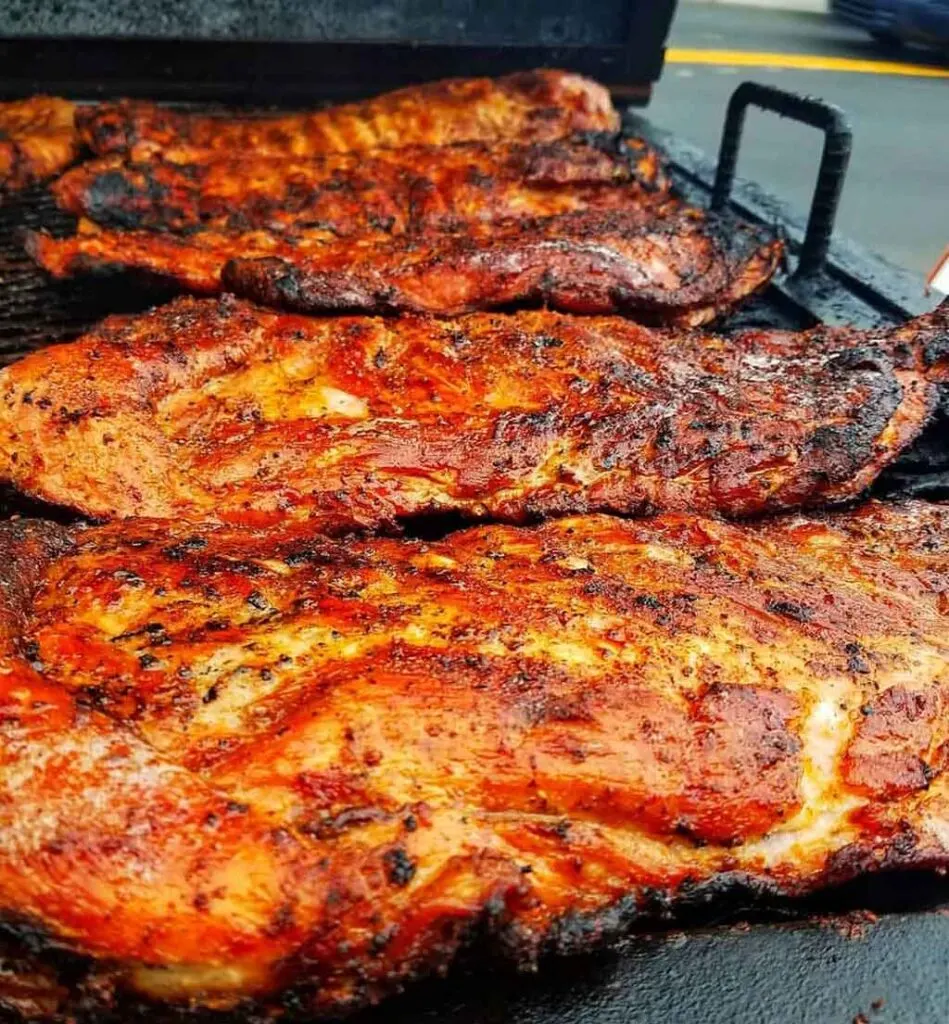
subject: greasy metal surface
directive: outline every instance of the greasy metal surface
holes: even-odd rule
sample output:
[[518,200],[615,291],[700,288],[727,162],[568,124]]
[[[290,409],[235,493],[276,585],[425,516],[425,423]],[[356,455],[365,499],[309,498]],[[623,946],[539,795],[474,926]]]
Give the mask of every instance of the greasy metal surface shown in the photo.
[[853,1024],[934,1024],[945,1019],[949,996],[945,964],[949,938],[949,917],[943,911],[887,915],[874,922],[858,916],[820,923],[760,924],[745,928],[722,927],[632,940],[613,954],[547,963],[538,976],[517,977],[504,970],[486,970],[433,983],[387,1007],[359,1016],[352,1024],[418,1024],[450,1021],[454,1024]]

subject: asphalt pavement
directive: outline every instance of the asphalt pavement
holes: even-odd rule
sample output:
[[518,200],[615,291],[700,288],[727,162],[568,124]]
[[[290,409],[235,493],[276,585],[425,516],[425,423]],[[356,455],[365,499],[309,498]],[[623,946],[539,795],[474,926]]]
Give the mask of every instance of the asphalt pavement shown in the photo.
[[[912,68],[939,67],[938,58],[921,50],[882,51],[864,35],[825,16],[724,5],[684,3],[679,6],[669,42],[670,57],[646,116],[715,154],[727,100],[740,81],[753,80],[820,97],[839,105],[849,115],[854,131],[854,150],[838,218],[838,231],[923,277],[949,243],[949,78],[917,77]],[[815,130],[756,111],[749,112],[738,173],[758,181],[802,211],[809,205],[820,154],[820,137]],[[878,61],[900,61],[905,65],[898,74],[878,74]],[[786,67],[800,55],[817,55],[816,68]],[[755,66],[737,66],[752,53]],[[823,66],[845,66],[852,70],[824,70]]]

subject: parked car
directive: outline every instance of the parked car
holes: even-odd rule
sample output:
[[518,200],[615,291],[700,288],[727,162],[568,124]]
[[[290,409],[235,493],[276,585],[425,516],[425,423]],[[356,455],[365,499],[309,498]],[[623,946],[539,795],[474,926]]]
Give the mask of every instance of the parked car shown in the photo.
[[831,0],[830,5],[832,13],[841,20],[864,28],[876,39],[889,45],[898,45],[904,42],[916,42],[949,49],[949,0]]

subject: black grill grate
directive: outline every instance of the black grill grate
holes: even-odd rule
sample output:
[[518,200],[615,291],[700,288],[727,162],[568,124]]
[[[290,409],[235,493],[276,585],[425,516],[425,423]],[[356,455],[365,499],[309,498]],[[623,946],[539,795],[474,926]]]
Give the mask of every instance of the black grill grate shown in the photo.
[[141,311],[156,300],[156,294],[147,292],[130,282],[79,280],[59,283],[53,282],[33,262],[24,249],[23,238],[27,230],[43,229],[60,236],[70,234],[75,228],[75,218],[57,209],[48,190],[38,187],[0,198],[0,366],[47,343],[71,339],[108,313]]
[[40,346],[46,341],[68,337],[80,330],[88,320],[87,300],[83,299],[81,289],[68,285],[62,288],[51,287],[42,271],[35,266],[23,250],[22,240],[23,230],[42,228],[66,233],[75,221],[57,210],[46,190],[34,189],[15,196],[5,197],[0,205],[0,361],[7,362],[24,351]]

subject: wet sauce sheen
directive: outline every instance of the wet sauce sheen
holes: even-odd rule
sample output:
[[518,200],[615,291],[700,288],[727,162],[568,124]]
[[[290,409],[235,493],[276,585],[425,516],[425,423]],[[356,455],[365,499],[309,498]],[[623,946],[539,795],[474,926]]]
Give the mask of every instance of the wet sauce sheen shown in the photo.
[[461,936],[478,922],[527,963],[547,941],[583,948],[626,919],[740,876],[793,895],[881,866],[946,864],[949,832],[945,775],[949,570],[945,505],[870,505],[852,513],[741,526],[679,514],[637,522],[594,516],[569,518],[532,529],[494,525],[457,533],[440,542],[329,540],[298,524],[271,530],[129,522],[81,530],[33,522],[3,524],[0,632],[0,901],[67,942],[105,959],[99,996],[115,981],[161,998],[227,1006],[246,994],[267,1001],[298,981],[317,982],[303,997],[318,1008],[339,1010],[449,961]]

